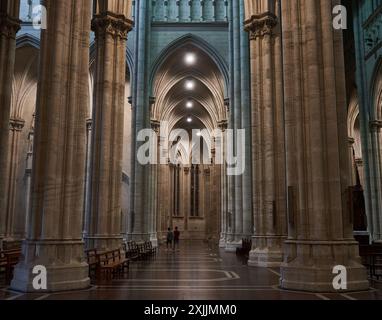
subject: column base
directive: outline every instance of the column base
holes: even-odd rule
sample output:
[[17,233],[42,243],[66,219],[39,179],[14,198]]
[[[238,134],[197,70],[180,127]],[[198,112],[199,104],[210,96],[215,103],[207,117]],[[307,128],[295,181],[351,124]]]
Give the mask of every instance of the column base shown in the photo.
[[2,248],[5,250],[10,250],[18,248],[22,245],[23,240],[21,239],[14,238],[8,237],[10,238],[6,238],[2,239],[2,244],[1,248]]
[[251,238],[253,243],[252,249],[249,255],[248,265],[252,267],[275,268],[280,267],[283,261],[283,243],[287,238],[283,236],[256,236]]
[[225,249],[226,252],[231,253],[236,253],[236,249],[242,247],[242,242],[241,240],[239,241],[230,241],[226,242]]
[[86,248],[89,249],[96,249],[100,251],[103,251],[114,250],[122,247],[123,239],[122,235],[107,236],[97,235],[87,235],[85,238]]
[[127,241],[129,241],[142,242],[150,241],[151,237],[152,236],[148,233],[130,233],[126,235]]
[[159,243],[158,238],[156,233],[152,234],[150,236],[150,242],[151,242],[153,247],[156,248],[160,247],[159,246]]
[[[368,280],[366,268],[360,263],[358,242],[354,241],[295,241],[289,240],[285,242],[285,261],[281,266],[281,288],[289,290],[295,290],[311,292],[324,292],[328,293],[335,292],[349,292],[369,290],[370,285]],[[337,266],[344,266],[347,271],[347,288],[343,290],[336,290],[333,285],[333,281],[337,274],[333,274],[333,268]]]
[[220,236],[219,243],[219,248],[225,248],[226,246],[226,235],[222,233]]
[[[11,283],[11,289],[16,291],[28,293],[45,292],[56,292],[74,290],[82,290],[90,287],[89,270],[88,264],[84,261],[84,246],[82,241],[28,241],[23,244],[23,260],[15,267],[14,274],[14,278]],[[35,266],[44,266],[47,271],[47,290],[37,290],[33,286],[33,280],[37,275],[32,273]]]

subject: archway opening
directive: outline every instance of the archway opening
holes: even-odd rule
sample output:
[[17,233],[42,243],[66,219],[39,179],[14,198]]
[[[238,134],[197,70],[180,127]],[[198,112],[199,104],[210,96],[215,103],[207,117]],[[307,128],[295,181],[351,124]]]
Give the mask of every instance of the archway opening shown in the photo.
[[157,186],[156,221],[156,227],[159,239],[164,239],[168,228],[180,228],[182,239],[191,241],[206,240],[218,243],[220,228],[220,221],[222,206],[221,195],[222,173],[222,163],[215,163],[214,156],[216,149],[216,133],[219,129],[219,125],[227,120],[227,113],[224,96],[225,90],[225,83],[223,74],[211,56],[199,46],[190,41],[171,51],[161,64],[155,75],[153,83],[153,93],[156,99],[151,111],[151,121],[160,125],[160,147],[168,156],[167,161],[159,165]]

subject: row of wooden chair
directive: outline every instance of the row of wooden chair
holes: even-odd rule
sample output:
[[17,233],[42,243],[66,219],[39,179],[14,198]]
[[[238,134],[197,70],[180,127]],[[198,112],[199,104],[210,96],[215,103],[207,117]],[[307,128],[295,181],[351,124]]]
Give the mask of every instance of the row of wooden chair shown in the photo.
[[21,255],[21,250],[20,248],[16,248],[16,249],[0,251],[0,274],[3,275],[4,280],[6,284],[9,284],[13,276],[13,272],[14,268],[18,263]]
[[148,241],[147,241],[143,243],[137,243],[133,241],[130,241],[124,244],[124,248],[126,253],[126,257],[133,261],[142,260],[146,260],[155,257],[157,253],[157,249],[153,247],[152,242]]
[[146,260],[155,257],[157,253],[157,249],[153,247],[152,243],[148,241],[143,243],[137,243],[132,241],[124,243],[122,249],[120,249],[109,251],[101,252],[96,249],[86,250],[87,263],[89,264],[89,277],[97,281],[110,280],[123,277],[127,275],[129,270],[130,261]]
[[89,265],[89,274],[90,278],[95,279],[100,281],[105,280],[110,280],[123,277],[127,275],[129,270],[129,266],[130,260],[126,256],[124,251],[120,249],[102,252],[98,252],[96,249],[86,250],[87,261]]
[[382,245],[378,245],[372,244],[374,245],[360,245],[360,255],[363,263],[368,269],[370,278],[379,280],[382,276]]

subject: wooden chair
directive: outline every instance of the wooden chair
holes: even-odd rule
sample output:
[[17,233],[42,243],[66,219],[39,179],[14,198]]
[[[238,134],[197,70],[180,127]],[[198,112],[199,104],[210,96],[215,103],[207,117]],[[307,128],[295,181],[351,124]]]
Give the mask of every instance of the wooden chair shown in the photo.
[[121,249],[116,249],[118,250],[109,251],[97,254],[97,259],[96,276],[97,280],[110,280],[121,277],[121,275],[126,275],[129,269],[129,264],[130,260],[123,254]]

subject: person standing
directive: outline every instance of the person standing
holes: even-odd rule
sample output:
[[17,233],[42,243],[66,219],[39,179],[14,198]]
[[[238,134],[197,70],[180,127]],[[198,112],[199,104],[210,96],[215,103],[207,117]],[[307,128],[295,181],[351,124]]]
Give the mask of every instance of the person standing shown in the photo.
[[172,242],[174,238],[174,234],[171,230],[171,228],[168,228],[167,237],[167,251],[170,247],[170,250],[172,246]]
[[179,251],[179,247],[180,231],[178,229],[178,227],[175,227],[174,234],[174,250],[178,249]]

